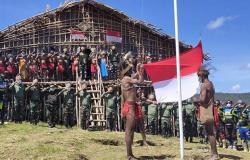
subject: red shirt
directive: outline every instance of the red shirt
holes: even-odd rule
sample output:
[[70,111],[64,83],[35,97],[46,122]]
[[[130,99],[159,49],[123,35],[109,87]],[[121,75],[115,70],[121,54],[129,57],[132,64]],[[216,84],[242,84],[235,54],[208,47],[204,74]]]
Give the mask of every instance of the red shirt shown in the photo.
[[48,67],[50,70],[54,70],[55,66],[55,64],[54,63],[50,63],[49,62]]
[[9,64],[7,66],[7,71],[9,74],[13,74],[15,71],[15,67],[13,66],[15,65]]
[[58,64],[58,72],[60,73],[64,73],[65,69],[63,64]]
[[38,72],[38,69],[36,65],[35,64],[31,64],[29,67],[29,71],[32,73],[34,73]]
[[42,70],[46,70],[47,68],[47,64],[46,63],[42,63],[40,67],[41,67]]
[[4,73],[6,70],[5,65],[4,64],[0,64],[0,73]]
[[91,64],[91,73],[96,73],[97,71],[97,65],[95,64]]

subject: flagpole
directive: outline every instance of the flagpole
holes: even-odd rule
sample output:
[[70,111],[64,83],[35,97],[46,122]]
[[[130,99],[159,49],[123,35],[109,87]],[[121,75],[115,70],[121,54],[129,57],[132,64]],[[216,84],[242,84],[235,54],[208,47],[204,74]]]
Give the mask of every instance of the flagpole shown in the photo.
[[177,4],[177,0],[174,0],[174,10],[175,28],[175,36],[176,54],[176,60],[177,78],[177,84],[179,100],[178,98],[179,121],[179,127],[180,145],[180,159],[183,160],[184,158],[184,144],[183,127],[182,109],[182,101],[181,86],[180,69],[180,58],[179,41],[178,24],[178,17]]

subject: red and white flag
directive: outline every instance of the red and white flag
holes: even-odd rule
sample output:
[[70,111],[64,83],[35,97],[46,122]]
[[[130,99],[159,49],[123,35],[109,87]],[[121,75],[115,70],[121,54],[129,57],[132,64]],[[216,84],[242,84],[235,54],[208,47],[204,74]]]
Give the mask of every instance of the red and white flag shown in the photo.
[[[157,102],[177,102],[179,98],[178,94],[177,85],[176,61],[175,56],[174,58],[169,59],[158,62],[147,64],[144,65],[145,69],[149,76],[152,82],[155,91]],[[182,96],[182,100],[186,100],[196,94],[199,87],[199,82],[197,74],[198,69],[201,67],[203,60],[203,54],[201,41],[196,47],[189,50],[185,52],[180,55],[180,69],[181,77],[182,91],[181,89]]]
[[106,36],[106,41],[109,42],[113,42],[122,43],[122,39],[121,34],[120,32],[111,31],[107,31]]
[[72,29],[70,29],[70,33],[72,41],[73,40],[85,40],[86,38],[85,33],[83,32]]

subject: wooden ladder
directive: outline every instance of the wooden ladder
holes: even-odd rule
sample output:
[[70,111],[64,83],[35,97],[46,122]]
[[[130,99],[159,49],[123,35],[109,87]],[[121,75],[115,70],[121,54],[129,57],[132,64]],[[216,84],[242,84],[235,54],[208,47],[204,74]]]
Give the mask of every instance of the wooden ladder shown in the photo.
[[92,95],[92,101],[91,114],[90,118],[91,124],[91,126],[100,127],[105,127],[106,125],[105,112],[105,108],[102,101],[101,96],[104,92],[104,87],[101,76],[99,66],[98,69],[98,79],[93,81],[89,80],[90,90],[91,88],[90,92]]

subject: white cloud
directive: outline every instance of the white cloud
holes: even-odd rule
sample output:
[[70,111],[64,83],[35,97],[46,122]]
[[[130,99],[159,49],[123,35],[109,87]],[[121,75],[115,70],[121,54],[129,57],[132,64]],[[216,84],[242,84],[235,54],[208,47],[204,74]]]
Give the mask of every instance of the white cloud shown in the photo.
[[247,71],[245,70],[250,71],[250,63],[246,64],[245,65],[240,67],[240,69],[239,67],[240,71]]
[[246,66],[246,68],[250,70],[250,64],[249,62]]
[[235,93],[239,93],[240,92],[240,88],[241,88],[240,84],[236,84],[232,86],[231,91]]
[[210,21],[207,26],[207,29],[211,30],[216,29],[224,25],[226,21],[231,21],[235,19],[236,18],[238,18],[236,16],[232,17],[234,16],[230,16],[226,17],[222,16],[220,17],[219,17],[215,20]]

